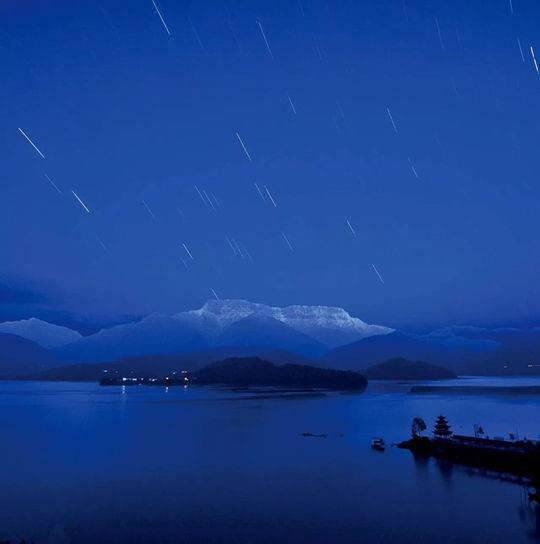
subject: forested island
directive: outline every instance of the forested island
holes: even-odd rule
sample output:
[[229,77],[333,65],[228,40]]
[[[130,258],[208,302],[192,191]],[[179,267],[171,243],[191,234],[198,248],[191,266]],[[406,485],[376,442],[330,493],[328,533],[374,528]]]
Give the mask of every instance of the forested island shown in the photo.
[[329,369],[306,365],[288,364],[278,365],[257,357],[246,357],[244,358],[231,358],[209,364],[201,369],[190,373],[186,372],[180,375],[157,378],[148,378],[126,377],[118,375],[103,377],[100,382],[103,385],[185,385],[223,385],[237,387],[264,386],[293,387],[306,387],[333,390],[363,390],[367,384],[366,378],[357,372]]

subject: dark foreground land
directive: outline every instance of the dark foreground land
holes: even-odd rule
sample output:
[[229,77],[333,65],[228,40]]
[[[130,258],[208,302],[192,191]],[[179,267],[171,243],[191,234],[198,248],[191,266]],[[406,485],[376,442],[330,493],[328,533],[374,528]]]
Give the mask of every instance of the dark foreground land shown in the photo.
[[[463,465],[510,475],[514,475],[537,489],[540,485],[540,442],[525,439],[512,441],[506,440],[457,435],[445,438],[431,438],[418,436],[398,444],[400,448],[409,449],[415,457],[434,457]],[[538,501],[538,492],[534,491],[534,498]]]

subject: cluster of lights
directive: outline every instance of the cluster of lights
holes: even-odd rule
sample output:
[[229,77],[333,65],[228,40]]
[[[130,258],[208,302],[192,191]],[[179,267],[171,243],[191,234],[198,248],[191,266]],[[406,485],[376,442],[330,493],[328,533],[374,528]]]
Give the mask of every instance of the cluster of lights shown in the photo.
[[[122,377],[122,381],[125,382],[135,382],[139,381],[144,384],[145,378],[127,377]],[[154,383],[158,381],[159,379],[155,377],[151,377],[153,378],[147,378],[148,381]],[[184,376],[184,382],[189,382],[189,378],[188,376]],[[166,382],[172,379],[169,376],[165,377]],[[183,374],[187,374],[187,371],[182,371]],[[104,370],[104,372],[109,372],[106,370]]]
[[[155,377],[136,377],[132,376],[130,377],[118,376],[117,378],[121,383],[123,392],[125,392],[125,386],[131,384],[136,384],[140,385],[149,384],[156,384],[163,383],[167,389],[170,384],[174,385],[176,383],[180,380],[174,376],[180,372],[183,376],[182,384],[183,384],[185,389],[190,381],[188,370],[184,370],[180,371],[171,371],[172,376],[167,376],[163,378]],[[103,369],[103,373],[113,373],[118,374],[118,370]]]

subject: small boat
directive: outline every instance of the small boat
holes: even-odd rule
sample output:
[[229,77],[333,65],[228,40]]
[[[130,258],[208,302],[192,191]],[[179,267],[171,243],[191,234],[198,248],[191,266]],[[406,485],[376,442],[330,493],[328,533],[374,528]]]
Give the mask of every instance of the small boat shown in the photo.
[[379,451],[385,451],[385,443],[383,439],[381,438],[374,438],[371,443],[371,444],[372,449]]
[[327,436],[327,434],[316,434],[309,432],[304,432],[300,434],[304,437],[311,437],[326,438]]

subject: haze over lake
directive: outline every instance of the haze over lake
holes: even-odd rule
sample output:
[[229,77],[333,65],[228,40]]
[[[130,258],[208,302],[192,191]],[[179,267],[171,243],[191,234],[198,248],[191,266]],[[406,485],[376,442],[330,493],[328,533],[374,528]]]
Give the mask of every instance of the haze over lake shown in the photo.
[[[389,444],[408,437],[413,416],[423,416],[430,428],[437,414],[445,414],[456,431],[471,434],[473,423],[480,423],[491,436],[514,432],[533,438],[539,434],[540,397],[409,395],[410,385],[371,383],[365,393],[286,398],[206,388],[104,387],[91,383],[4,382],[0,384],[0,424],[2,429],[3,461],[0,467],[1,487],[0,538],[24,538],[42,542],[104,543],[135,542],[335,542],[433,542],[444,536],[446,542],[482,541],[493,543],[527,543],[539,538],[538,514],[520,486],[432,460],[416,463],[409,451],[389,447],[382,455],[369,448],[372,436],[383,436]],[[540,384],[538,379],[473,379],[444,382],[478,384]],[[301,432],[326,433],[326,438],[301,437]]]

